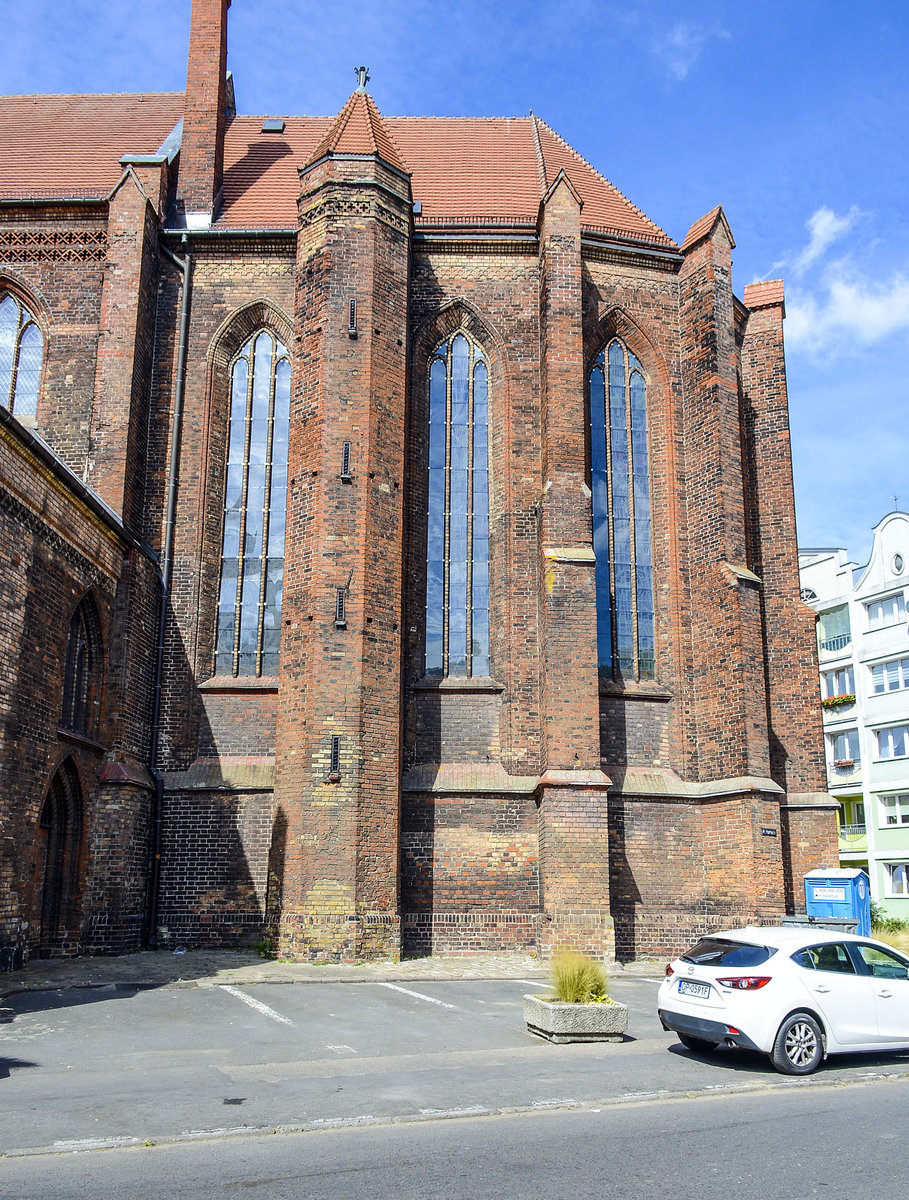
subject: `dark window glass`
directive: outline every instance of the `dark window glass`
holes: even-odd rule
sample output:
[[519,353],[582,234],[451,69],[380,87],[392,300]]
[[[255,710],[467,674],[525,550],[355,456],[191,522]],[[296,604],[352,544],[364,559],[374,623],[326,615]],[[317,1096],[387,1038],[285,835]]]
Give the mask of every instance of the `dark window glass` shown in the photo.
[[761,965],[776,953],[775,948],[718,938],[704,938],[682,956],[683,961],[711,967],[752,967]]
[[855,968],[844,944],[826,943],[805,948],[805,952],[811,959],[815,969],[843,973],[855,973]]
[[42,332],[29,311],[11,293],[0,297],[0,403],[19,417],[36,414],[44,347]]
[[98,676],[100,668],[100,628],[96,609],[90,598],[86,597],[77,608],[70,624],[65,663],[63,707],[61,722],[62,727],[83,734],[93,733],[95,729],[95,711],[98,694]]
[[483,676],[489,675],[489,533],[488,370],[481,348],[461,333],[437,348],[430,366],[425,670],[428,675]]
[[909,963],[901,956],[895,952],[885,950],[879,947],[862,943],[853,944],[853,948],[859,956],[870,974],[878,978],[897,979],[906,980]]
[[260,331],[245,344],[232,367],[221,574],[215,655],[215,673],[238,676],[270,676],[278,673],[280,654],[280,623],[283,574],[290,397],[290,363],[285,347],[268,331]]
[[654,678],[655,668],[654,607],[652,574],[646,386],[640,362],[616,339],[597,357],[589,375],[591,492],[592,496],[593,545],[596,558],[597,631],[598,667],[606,677]]

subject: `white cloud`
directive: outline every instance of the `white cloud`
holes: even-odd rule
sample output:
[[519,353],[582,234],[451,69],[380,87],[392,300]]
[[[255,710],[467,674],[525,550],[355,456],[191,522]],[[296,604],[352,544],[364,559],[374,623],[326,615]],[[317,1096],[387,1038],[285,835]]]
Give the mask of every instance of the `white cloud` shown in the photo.
[[729,38],[729,33],[722,31],[698,30],[680,20],[664,38],[655,44],[654,51],[663,62],[672,77],[679,82],[685,80],[698,59],[707,41],[712,37]]
[[873,345],[894,334],[909,331],[909,276],[899,271],[886,281],[877,282],[851,269],[844,262],[832,265],[826,274],[820,296],[794,289],[787,301],[786,339],[788,347],[817,355],[825,355]]
[[854,227],[863,214],[855,205],[841,218],[830,208],[823,206],[814,212],[806,223],[810,236],[809,243],[792,264],[792,269],[795,275],[800,275],[823,255],[830,246]]

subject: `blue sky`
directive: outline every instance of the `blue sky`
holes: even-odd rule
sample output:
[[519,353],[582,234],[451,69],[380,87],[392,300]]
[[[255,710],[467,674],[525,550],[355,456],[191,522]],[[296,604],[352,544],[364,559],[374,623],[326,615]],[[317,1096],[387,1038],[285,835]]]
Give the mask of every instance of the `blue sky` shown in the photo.
[[[782,275],[787,283],[786,339],[800,544],[845,546],[862,562],[870,547],[870,530],[895,502],[909,510],[907,351],[909,347],[909,97],[904,66],[909,48],[909,2],[884,0],[858,7],[839,0],[764,0],[759,4],[656,0],[561,0],[518,2],[362,0],[316,4],[309,0],[234,0],[230,15],[229,64],[234,73],[239,111],[259,114],[334,113],[355,85],[353,68],[363,62],[371,68],[371,90],[382,112],[391,114],[518,115],[536,111],[674,238],[681,240],[690,224],[717,203],[723,203],[735,237],[734,280],[737,293],[750,281]],[[4,92],[179,90],[184,86],[190,0],[33,0],[4,13]]]

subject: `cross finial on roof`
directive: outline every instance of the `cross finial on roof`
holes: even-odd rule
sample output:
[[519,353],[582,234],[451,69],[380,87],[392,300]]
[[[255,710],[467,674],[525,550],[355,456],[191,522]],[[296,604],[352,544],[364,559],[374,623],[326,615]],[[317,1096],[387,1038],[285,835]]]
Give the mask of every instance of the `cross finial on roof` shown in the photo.
[[355,75],[357,76],[358,84],[358,90],[362,91],[366,91],[366,85],[370,79],[369,69],[365,66],[360,66],[355,68]]

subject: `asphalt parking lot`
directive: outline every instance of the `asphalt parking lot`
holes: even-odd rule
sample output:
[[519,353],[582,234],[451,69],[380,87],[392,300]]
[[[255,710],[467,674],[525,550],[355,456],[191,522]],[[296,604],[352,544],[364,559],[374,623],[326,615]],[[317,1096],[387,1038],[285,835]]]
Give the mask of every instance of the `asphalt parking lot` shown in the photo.
[[555,1045],[527,1034],[521,1015],[522,994],[545,986],[532,978],[204,985],[145,988],[123,983],[7,995],[0,1008],[0,1153],[79,1149],[220,1137],[257,1130],[303,1130],[550,1109],[588,1108],[668,1097],[906,1076],[909,1058],[857,1056],[836,1060],[806,1081],[779,1077],[765,1059],[735,1050],[697,1057],[662,1030],[655,1015],[656,978],[619,977],[610,982],[614,996],[629,1006],[629,1032],[624,1043]]

